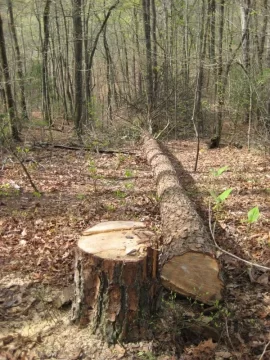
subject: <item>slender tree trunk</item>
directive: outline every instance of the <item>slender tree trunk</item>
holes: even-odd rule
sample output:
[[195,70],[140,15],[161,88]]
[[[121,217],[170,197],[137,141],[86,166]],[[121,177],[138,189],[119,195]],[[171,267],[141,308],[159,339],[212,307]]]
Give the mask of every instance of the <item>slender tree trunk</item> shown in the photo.
[[241,15],[242,37],[245,33],[245,37],[243,41],[242,47],[243,57],[243,63],[246,70],[247,76],[247,81],[248,83],[246,87],[246,101],[245,109],[244,122],[247,123],[249,122],[249,117],[250,113],[249,108],[249,103],[247,100],[251,99],[250,98],[250,40],[249,21],[251,1],[249,0],[242,0],[240,7]]
[[111,84],[112,76],[112,60],[107,40],[106,27],[107,29],[106,25],[103,32],[103,37],[104,45],[106,60],[106,69],[107,85],[108,89],[107,96],[108,116],[108,118],[111,122],[112,120],[112,88]]
[[[86,73],[87,73],[89,77],[86,81],[90,81],[88,82],[91,83],[93,65],[94,57],[97,47],[100,36],[102,33],[113,10],[118,6],[119,0],[116,0],[116,1],[109,9],[107,13],[93,42],[92,46],[91,51],[88,52],[88,55],[86,60]],[[91,105],[91,94],[92,90],[89,86],[89,95],[90,107]]]
[[51,107],[49,89],[49,75],[48,60],[49,42],[50,30],[49,26],[50,16],[50,8],[52,0],[46,0],[46,1],[43,14],[43,28],[44,36],[42,52],[43,57],[42,74],[42,78],[43,100],[43,115],[46,122],[50,125],[52,124]]
[[26,101],[25,91],[24,80],[23,69],[23,65],[21,57],[20,49],[18,41],[16,29],[14,20],[13,11],[12,1],[11,0],[7,0],[7,3],[10,21],[10,25],[13,39],[15,47],[16,60],[17,66],[17,72],[20,90],[20,97],[21,103],[22,117],[24,120],[28,120],[27,108]]
[[259,40],[258,58],[259,66],[262,73],[263,56],[265,48],[266,36],[267,29],[268,25],[268,16],[269,18],[268,11],[268,0],[264,0],[263,3],[263,24],[261,32],[260,41]]
[[69,105],[69,111],[72,116],[74,112],[73,107],[73,98],[74,100],[73,91],[73,86],[70,73],[69,58],[69,52],[70,54],[69,47],[69,29],[63,5],[62,0],[60,0],[60,4],[63,18],[65,33],[65,57],[62,58],[63,63],[65,70],[65,80],[66,92]]
[[[6,100],[6,96],[4,83],[3,74],[2,66],[0,66],[0,100],[2,100],[2,106],[0,108],[2,113],[4,113],[8,112],[8,105]],[[0,63],[1,65],[2,63],[2,62]]]
[[0,12],[0,52],[3,71],[4,78],[5,82],[5,86],[6,98],[9,114],[11,128],[11,132],[12,136],[15,141],[20,141],[19,133],[18,128],[18,123],[16,117],[15,104],[12,92],[10,75],[7,56],[6,51],[6,47],[3,28],[3,23],[2,18]]
[[137,11],[136,7],[134,7],[133,14],[134,14],[135,28],[136,46],[137,51],[137,55],[138,61],[137,59],[138,75],[138,87],[139,97],[142,98],[143,96],[142,74],[141,69],[141,63],[140,58],[141,60],[141,52],[139,38],[139,24]]
[[153,79],[152,56],[151,34],[150,13],[150,0],[142,0],[143,12],[143,17],[145,37],[146,51],[147,73],[146,72],[147,86],[147,100],[148,104],[147,119],[148,124],[149,132],[152,133],[152,122],[151,115],[152,117],[153,97]]
[[152,30],[153,50],[153,99],[156,103],[158,84],[158,73],[157,54],[157,36],[156,32],[157,30],[157,26],[156,7],[155,0],[151,0],[152,10],[152,20],[153,18],[152,26]]
[[203,84],[204,80],[204,63],[206,55],[206,48],[207,34],[209,23],[209,17],[208,17],[205,25],[205,7],[204,0],[202,0],[202,7],[200,15],[201,19],[199,47],[199,64],[197,84],[196,88],[195,103],[195,113],[197,121],[198,128],[198,132],[199,134],[204,131],[203,130],[204,125],[203,122],[201,101],[202,97]]
[[[214,104],[216,103],[217,91],[217,76],[216,55],[216,48],[215,50],[216,44],[216,0],[208,0],[208,15],[210,20],[209,33],[209,51],[210,67],[209,76],[213,75],[212,76],[212,80],[211,82],[211,78],[209,82],[213,90],[214,90],[212,94],[213,94],[212,103]],[[214,115],[215,117],[215,112]]]
[[223,76],[223,44],[224,22],[224,12],[225,0],[221,0],[219,10],[219,22],[218,55],[218,60],[217,58],[218,63],[217,68],[218,90],[218,104],[217,121],[215,131],[215,138],[212,140],[216,143],[214,147],[218,147],[220,143],[222,130],[222,123],[223,111],[225,91],[225,86]]
[[74,83],[75,89],[74,91],[75,95],[75,99],[74,103],[75,107],[74,112],[74,118],[76,131],[79,139],[81,140],[82,130],[83,130],[82,126],[83,100],[83,78],[82,74],[83,68],[83,33],[81,12],[82,10],[82,0],[73,0],[73,15],[74,37],[74,50],[75,68]]
[[55,12],[56,16],[55,18],[57,34],[57,37],[59,49],[59,62],[60,80],[60,84],[63,101],[64,111],[64,118],[68,123],[68,113],[67,98],[65,82],[64,69],[64,65],[62,49],[62,44],[61,40],[60,29],[58,11],[57,5],[55,3]]
[[185,82],[188,86],[189,82],[189,26],[189,15],[188,17],[189,7],[188,0],[185,0],[185,18],[184,20],[185,24],[183,40],[183,47],[184,59],[183,66],[184,70]]

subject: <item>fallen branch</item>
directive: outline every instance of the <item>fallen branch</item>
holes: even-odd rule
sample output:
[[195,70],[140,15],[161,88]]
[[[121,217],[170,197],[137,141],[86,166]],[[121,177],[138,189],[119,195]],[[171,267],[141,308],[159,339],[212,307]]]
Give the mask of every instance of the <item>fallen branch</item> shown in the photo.
[[260,357],[259,360],[263,360],[263,358],[266,353],[267,349],[270,344],[270,340],[265,346],[263,352]]
[[260,265],[246,260],[239,257],[221,248],[217,243],[215,239],[214,230],[212,226],[211,219],[212,219],[211,214],[211,206],[209,202],[209,227],[212,239],[216,248],[222,252],[238,260],[247,264],[248,265],[252,266],[265,270],[270,271],[270,268],[265,266]]
[[38,189],[33,181],[31,176],[23,162],[17,154],[15,150],[14,151],[11,147],[6,149],[8,149],[8,150],[19,163],[22,168],[24,172],[24,173],[28,179],[33,189],[36,194],[41,194],[41,193]]
[[91,147],[79,146],[64,145],[58,144],[45,143],[41,143],[39,144],[35,144],[34,147],[48,147],[64,149],[78,151],[82,150],[95,152],[96,153],[115,154],[119,154],[136,155],[136,152],[126,151],[116,150],[112,150],[96,149]]

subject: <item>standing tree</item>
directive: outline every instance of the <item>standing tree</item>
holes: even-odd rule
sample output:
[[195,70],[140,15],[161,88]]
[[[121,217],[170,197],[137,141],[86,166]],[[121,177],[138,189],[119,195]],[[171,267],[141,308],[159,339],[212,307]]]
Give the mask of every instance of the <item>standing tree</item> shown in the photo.
[[143,17],[145,37],[146,55],[146,60],[147,66],[146,64],[147,71],[146,69],[147,92],[147,107],[148,105],[147,114],[147,120],[149,131],[151,134],[153,130],[152,118],[153,96],[153,78],[152,55],[151,35],[150,12],[150,0],[142,0],[143,12]]
[[46,0],[46,1],[43,14],[43,21],[44,37],[42,49],[42,61],[43,59],[42,68],[42,82],[43,104],[43,115],[46,122],[50,125],[52,125],[52,119],[50,101],[49,85],[48,62],[49,41],[50,31],[49,25],[50,15],[50,8],[52,0]]
[[18,130],[18,124],[16,115],[15,104],[12,92],[10,75],[7,56],[6,50],[5,37],[4,39],[3,23],[1,13],[0,14],[0,52],[3,71],[4,78],[5,82],[5,88],[7,105],[9,114],[11,130],[12,138],[16,141],[20,141],[19,131]]
[[251,94],[250,87],[250,39],[249,20],[251,8],[250,9],[251,4],[251,0],[244,0],[240,3],[241,19],[242,32],[243,36],[245,34],[243,41],[242,47],[243,59],[243,64],[245,72],[247,78],[246,80],[247,84],[246,89],[246,100],[244,106],[245,109],[244,122],[247,123],[249,122],[250,113],[249,108],[250,92]]
[[83,103],[83,72],[82,74],[83,68],[83,39],[82,16],[81,11],[82,13],[82,0],[73,0],[73,15],[74,37],[74,51],[75,67],[74,82],[75,92],[74,90],[75,96],[74,106],[75,126],[78,138],[81,140],[82,130],[82,125]]
[[26,120],[28,120],[27,107],[26,103],[25,88],[24,84],[23,65],[19,44],[16,30],[15,21],[14,23],[13,8],[12,2],[11,0],[7,0],[7,3],[10,21],[10,26],[13,39],[15,48],[17,71],[18,78],[20,91],[20,98],[22,114],[22,118]]

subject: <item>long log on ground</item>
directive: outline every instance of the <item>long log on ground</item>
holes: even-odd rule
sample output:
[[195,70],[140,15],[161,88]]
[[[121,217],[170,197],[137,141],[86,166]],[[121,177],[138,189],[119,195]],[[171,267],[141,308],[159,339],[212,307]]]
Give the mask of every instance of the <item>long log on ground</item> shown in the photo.
[[192,203],[186,194],[178,179],[177,174],[172,164],[169,159],[162,151],[157,141],[152,138],[149,134],[144,134],[144,151],[146,155],[148,163],[151,165],[157,185],[157,194],[159,198],[163,237],[163,243],[160,250],[160,257],[159,259],[161,279],[163,286],[180,294],[194,298],[206,304],[212,304],[216,301],[222,298],[223,283],[220,277],[220,271],[219,264],[215,257],[215,248],[209,233],[204,225],[202,220],[196,211]]

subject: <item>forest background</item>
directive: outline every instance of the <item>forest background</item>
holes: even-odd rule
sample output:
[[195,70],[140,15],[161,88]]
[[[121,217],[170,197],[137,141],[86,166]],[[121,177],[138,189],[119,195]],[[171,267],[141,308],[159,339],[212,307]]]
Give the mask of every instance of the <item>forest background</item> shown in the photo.
[[265,143],[269,137],[270,105],[269,96],[270,66],[269,7],[268,0],[257,1],[247,0],[238,1],[212,0],[193,1],[155,0],[109,2],[84,0],[67,1],[13,0],[2,1],[0,22],[1,66],[0,77],[1,81],[0,98],[2,131],[7,125],[7,114],[9,114],[13,138],[18,139],[21,128],[25,126],[55,126],[60,119],[61,126],[72,123],[79,139],[83,133],[108,132],[128,137],[140,127],[145,126],[151,131],[157,132],[165,128],[165,133],[170,137],[185,137],[194,126],[199,135],[207,135],[216,139],[215,146],[219,145],[225,118],[233,130],[247,124],[248,142],[252,131]]

